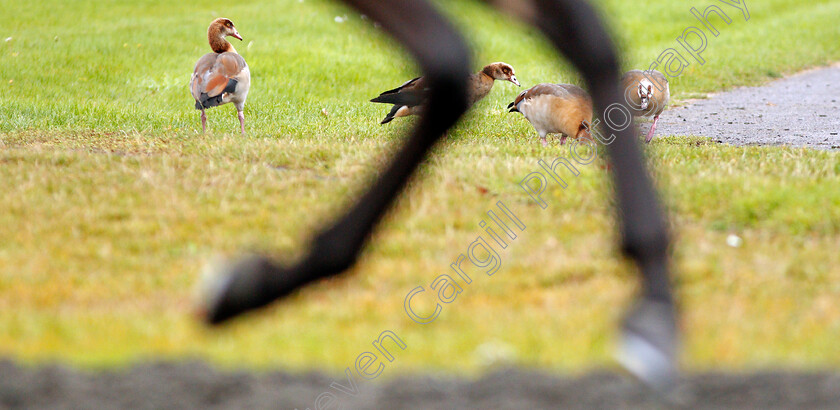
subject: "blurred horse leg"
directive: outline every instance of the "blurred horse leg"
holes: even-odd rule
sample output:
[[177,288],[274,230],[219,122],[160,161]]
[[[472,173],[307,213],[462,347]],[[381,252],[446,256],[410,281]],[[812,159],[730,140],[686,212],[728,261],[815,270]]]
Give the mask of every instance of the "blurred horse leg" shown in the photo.
[[426,111],[408,139],[385,170],[362,197],[341,217],[331,226],[316,236],[307,255],[297,265],[281,266],[264,257],[245,258],[233,264],[219,268],[218,279],[209,283],[204,315],[210,323],[218,323],[250,310],[263,306],[317,280],[342,273],[354,264],[369,235],[427,153],[441,135],[457,121],[467,109],[467,79],[470,67],[467,47],[454,28],[424,0],[344,0],[348,4],[377,22],[407,48],[420,65],[429,88]]
[[[466,79],[469,65],[466,47],[454,29],[426,2],[417,0],[346,0],[345,2],[377,21],[410,51],[420,64],[430,86],[427,112],[387,169],[353,207],[332,226],[317,235],[308,254],[296,265],[284,268],[263,257],[245,259],[227,268],[224,281],[214,284],[207,306],[207,320],[216,323],[267,304],[319,279],[338,274],[352,266],[371,231],[434,143],[466,111]],[[672,385],[675,377],[676,333],[674,307],[668,273],[668,239],[666,227],[651,181],[641,160],[641,154],[631,127],[619,129],[606,117],[602,127],[616,139],[607,147],[612,160],[619,208],[623,249],[638,264],[643,280],[643,297],[626,318],[623,325],[623,362],[627,368],[654,387],[664,389]],[[538,0],[518,2],[507,0],[487,0],[493,4],[538,26],[584,76],[598,112],[602,112],[613,104],[623,103],[618,85],[619,71],[618,59],[609,37],[594,10],[582,0]]]
[[[676,317],[668,270],[668,237],[666,223],[649,176],[644,165],[633,126],[619,129],[615,122],[600,114],[605,135],[616,137],[607,147],[612,161],[622,238],[623,249],[636,263],[640,269],[643,286],[643,297],[633,308],[623,323],[622,342],[619,359],[632,372],[655,388],[668,389],[674,384],[676,373],[676,348],[677,342]],[[619,60],[608,34],[594,9],[583,0],[539,0],[525,1],[503,0],[486,0],[491,4],[538,27],[583,75],[593,99],[596,112],[608,114],[617,110],[606,110],[614,104],[624,104],[619,86],[620,69]]]

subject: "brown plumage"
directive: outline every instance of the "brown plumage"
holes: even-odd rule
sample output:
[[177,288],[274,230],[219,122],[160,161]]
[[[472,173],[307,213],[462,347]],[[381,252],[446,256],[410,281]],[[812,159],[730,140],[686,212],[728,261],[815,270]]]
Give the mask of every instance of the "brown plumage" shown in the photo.
[[566,137],[580,138],[584,137],[591,138],[591,128],[593,112],[592,99],[584,90],[577,86],[569,84],[552,84],[542,83],[520,93],[516,100],[508,105],[509,111],[522,113],[538,133],[543,145],[547,145],[546,134],[561,133],[561,144],[565,143]]
[[659,116],[664,110],[668,104],[670,99],[670,93],[668,80],[661,72],[654,70],[646,71],[636,70],[632,70],[622,75],[621,82],[625,92],[625,99],[633,116],[638,116],[653,117],[653,123],[646,137],[646,142],[650,142],[653,136],[658,120]]
[[[426,97],[425,80],[421,77],[413,79],[394,89],[383,92],[377,97],[371,100],[372,102],[393,104],[392,109],[380,123],[385,124],[397,117],[422,114]],[[509,81],[516,85],[520,86],[512,66],[502,62],[498,62],[487,65],[479,72],[469,76],[469,104],[472,105],[485,97],[491,90],[496,80]]]
[[218,18],[212,22],[208,28],[208,40],[213,52],[205,55],[198,60],[191,78],[190,91],[195,100],[195,108],[201,111],[202,130],[206,132],[206,116],[205,109],[232,102],[236,106],[242,134],[245,135],[244,116],[244,106],[250,86],[250,74],[249,69],[245,61],[225,38],[229,36],[242,40],[232,21],[225,18]]

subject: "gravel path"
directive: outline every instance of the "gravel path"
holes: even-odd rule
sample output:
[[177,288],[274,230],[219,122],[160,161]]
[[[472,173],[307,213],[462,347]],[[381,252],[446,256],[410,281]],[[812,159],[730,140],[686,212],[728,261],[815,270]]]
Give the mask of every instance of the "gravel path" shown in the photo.
[[[714,95],[707,99],[691,101],[688,105],[667,110],[661,115],[656,135],[688,135],[705,136],[724,143],[736,145],[783,145],[800,146],[821,149],[840,149],[840,68],[840,64],[829,67],[810,70],[758,87],[744,87]],[[640,125],[646,134],[649,127],[648,123]]]
[[[78,371],[59,366],[28,368],[6,361],[0,363],[0,408],[121,408],[144,409],[175,408],[232,408],[315,409],[315,398],[328,390],[337,397],[349,397],[328,386],[334,381],[348,385],[346,378],[332,378],[317,374],[222,372],[198,362],[145,364],[123,370],[94,373]],[[672,406],[657,400],[636,382],[610,372],[596,372],[574,377],[566,377],[526,370],[500,370],[476,380],[449,377],[407,376],[384,382],[358,382],[358,395],[344,404],[351,409],[499,409],[526,408],[531,409],[582,408],[667,408]],[[749,374],[704,373],[688,376],[683,383],[684,397],[694,397],[683,404],[687,408],[833,408],[840,402],[840,373],[765,372]]]

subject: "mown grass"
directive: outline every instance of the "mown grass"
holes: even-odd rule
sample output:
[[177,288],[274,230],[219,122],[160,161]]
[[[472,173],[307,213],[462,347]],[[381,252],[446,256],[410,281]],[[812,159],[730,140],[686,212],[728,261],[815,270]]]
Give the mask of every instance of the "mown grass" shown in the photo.
[[[552,188],[547,211],[535,206],[516,184],[543,160],[565,154],[565,147],[541,148],[527,122],[503,109],[519,90],[500,83],[438,148],[378,231],[352,274],[308,288],[287,302],[218,331],[206,330],[192,318],[191,292],[203,264],[215,254],[259,249],[294,258],[313,230],[331,220],[383,166],[412,120],[378,126],[386,108],[365,101],[416,73],[412,61],[365,19],[334,3],[319,1],[240,2],[212,7],[159,1],[96,3],[54,1],[23,5],[1,0],[0,8],[13,15],[0,32],[0,81],[5,94],[0,113],[0,353],[33,362],[55,359],[93,367],[120,365],[152,357],[200,357],[231,366],[344,369],[385,329],[395,331],[409,345],[387,369],[386,374],[420,368],[462,372],[480,370],[500,359],[552,369],[576,370],[609,363],[618,318],[636,287],[633,267],[617,257],[609,180],[601,160],[583,168],[567,189]],[[674,266],[684,315],[685,361],[691,367],[838,366],[840,267],[840,161],[837,153],[782,147],[729,147],[694,137],[664,137],[645,148],[676,235]],[[736,9],[721,4],[734,21],[709,43],[704,67],[693,64],[670,87],[679,101],[737,85],[751,84],[839,59],[837,1],[800,2],[776,0],[748,5],[752,18],[745,22]],[[502,256],[503,268],[492,277],[478,276],[432,325],[422,326],[407,319],[402,300],[414,286],[427,287],[479,234],[483,213],[501,199],[529,226]],[[254,82],[246,110],[249,136],[240,138],[232,106],[209,111],[211,132],[203,136],[186,87],[194,61],[208,49],[204,33],[209,20],[220,15],[232,18],[247,41],[234,44],[250,64]],[[461,24],[475,50],[475,65],[501,60],[513,64],[523,85],[577,78],[535,32],[472,2],[440,2],[443,9]],[[624,48],[628,67],[645,67],[695,20],[688,11],[691,5],[703,10],[709,3],[609,1],[600,2]],[[730,233],[744,238],[741,248],[725,245]]]

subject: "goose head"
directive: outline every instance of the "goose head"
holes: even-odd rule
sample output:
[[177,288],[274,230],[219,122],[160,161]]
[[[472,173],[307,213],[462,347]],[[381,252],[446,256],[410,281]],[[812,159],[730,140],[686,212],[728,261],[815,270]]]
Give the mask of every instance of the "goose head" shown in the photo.
[[495,80],[508,81],[520,87],[520,84],[516,77],[514,69],[511,65],[503,62],[497,62],[488,65],[482,70],[484,73]]
[[651,98],[653,97],[652,84],[648,79],[642,79],[639,83],[637,91],[640,99],[640,109],[645,110],[647,109],[650,103]]

